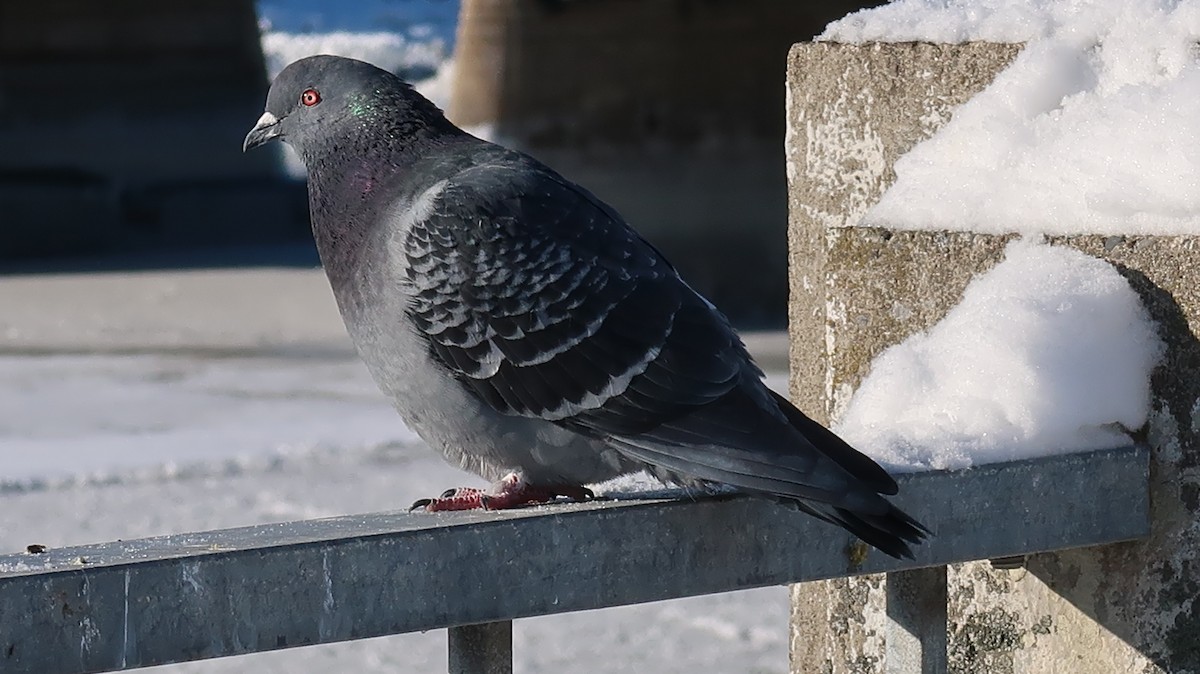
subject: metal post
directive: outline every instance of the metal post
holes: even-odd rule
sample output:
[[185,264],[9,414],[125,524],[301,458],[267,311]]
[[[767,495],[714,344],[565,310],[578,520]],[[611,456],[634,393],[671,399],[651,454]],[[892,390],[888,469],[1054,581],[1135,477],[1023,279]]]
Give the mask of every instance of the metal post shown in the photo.
[[947,586],[945,565],[912,570],[888,573],[886,577],[887,606],[886,611],[888,619],[885,668],[888,674],[947,674]]
[[512,621],[507,621],[452,627],[448,628],[449,666],[449,674],[512,674]]

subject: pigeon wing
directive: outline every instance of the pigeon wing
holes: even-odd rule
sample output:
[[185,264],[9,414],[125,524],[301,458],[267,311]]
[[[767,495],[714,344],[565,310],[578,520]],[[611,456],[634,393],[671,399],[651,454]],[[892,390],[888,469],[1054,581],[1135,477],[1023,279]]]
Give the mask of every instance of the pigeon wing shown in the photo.
[[607,440],[627,454],[680,475],[828,505],[818,516],[839,523],[890,554],[909,555],[907,544],[925,536],[921,526],[878,495],[896,493],[896,483],[884,470],[761,385],[761,375],[725,317],[683,282],[666,260],[593,195],[550,172],[478,165],[451,179],[426,217],[414,224],[406,246],[406,280],[416,292],[409,313],[434,354],[463,384],[501,413],[538,418]]
[[405,281],[415,292],[408,312],[434,354],[461,382],[498,411],[509,414],[541,418],[595,434],[639,434],[733,389],[749,361],[741,344],[725,320],[683,283],[668,262],[597,198],[548,171],[530,172],[489,165],[467,169],[449,181],[426,216],[413,224],[403,250],[407,258]]

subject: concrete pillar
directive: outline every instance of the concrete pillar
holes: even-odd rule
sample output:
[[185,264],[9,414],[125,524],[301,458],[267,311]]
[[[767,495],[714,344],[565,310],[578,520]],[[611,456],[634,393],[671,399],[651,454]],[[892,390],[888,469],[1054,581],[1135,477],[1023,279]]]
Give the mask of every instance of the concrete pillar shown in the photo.
[[[985,85],[1019,50],[1014,45],[800,44],[789,54],[788,163],[790,204],[791,306],[793,392],[805,410],[822,420],[837,415],[880,351],[937,322],[959,299],[968,281],[1000,260],[1008,237],[959,232],[912,232],[856,227],[859,218],[892,180],[891,166],[896,157],[936,129],[962,101]],[[1194,326],[1200,326],[1200,239],[1189,237],[1135,237],[1080,235],[1050,239],[1113,263],[1126,276],[1160,326],[1169,350],[1153,381],[1156,398],[1145,438],[1152,450],[1152,535],[1147,541],[1032,556],[1022,568],[1002,570],[982,561],[948,568],[948,670],[962,673],[1125,672],[1132,673],[1200,671],[1200,532],[1200,347]],[[867,674],[886,671],[887,620],[885,579],[870,576],[793,586],[792,671]]]
[[306,232],[303,193],[278,183],[283,171],[277,155],[270,151],[242,154],[241,139],[262,110],[267,84],[254,4],[249,0],[188,1],[128,0],[114,3],[86,0],[0,1],[0,225],[6,237],[0,260],[129,245],[252,242],[293,238]]
[[784,59],[791,44],[820,32],[828,21],[879,0],[840,0],[822,3],[758,0],[463,0],[456,51],[456,73],[449,116],[461,125],[487,125],[495,138],[530,152],[609,202],[679,267],[689,281],[742,323],[782,322],[786,300],[786,194],[781,153]]
[[261,111],[267,85],[253,2],[246,0],[171,2],[136,0],[108,3],[85,0],[45,0],[38,2],[9,1],[0,4],[0,121],[0,171],[74,170],[108,177],[125,185],[179,179],[274,175],[277,169],[270,153],[242,156],[240,140]]

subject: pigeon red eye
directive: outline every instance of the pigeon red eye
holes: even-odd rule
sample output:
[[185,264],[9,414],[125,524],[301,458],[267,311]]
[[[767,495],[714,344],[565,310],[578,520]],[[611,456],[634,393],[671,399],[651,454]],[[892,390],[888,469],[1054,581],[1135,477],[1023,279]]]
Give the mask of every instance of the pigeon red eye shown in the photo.
[[310,88],[304,91],[301,95],[300,100],[303,105],[308,106],[314,106],[322,100],[318,91]]

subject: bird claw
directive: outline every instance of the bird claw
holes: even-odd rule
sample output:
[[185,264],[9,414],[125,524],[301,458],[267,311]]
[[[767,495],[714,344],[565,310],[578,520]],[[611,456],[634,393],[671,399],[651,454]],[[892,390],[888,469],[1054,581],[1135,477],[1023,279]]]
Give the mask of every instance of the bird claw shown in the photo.
[[585,502],[594,500],[597,498],[594,492],[589,488],[580,486],[576,487],[565,487],[562,486],[553,488],[558,496],[565,496],[577,502]]
[[409,511],[422,510],[433,512],[480,509],[487,510],[497,510],[508,509],[551,502],[559,496],[565,496],[576,501],[589,501],[595,499],[595,493],[586,487],[574,485],[536,486],[528,484],[518,475],[513,473],[506,476],[496,483],[487,491],[476,488],[464,487],[446,490],[440,497],[431,499],[421,499],[413,503]]
[[462,487],[445,490],[439,497],[432,499],[428,498],[416,500],[410,508],[410,512],[420,509],[432,512],[443,511],[466,510],[486,508],[484,490],[470,487]]

